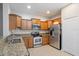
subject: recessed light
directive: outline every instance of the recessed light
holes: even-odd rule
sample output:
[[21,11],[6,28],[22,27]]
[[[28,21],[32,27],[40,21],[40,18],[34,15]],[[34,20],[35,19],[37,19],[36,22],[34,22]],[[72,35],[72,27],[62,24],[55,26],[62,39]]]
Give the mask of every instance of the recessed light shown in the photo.
[[27,8],[30,9],[31,9],[31,5],[28,5]]
[[50,14],[50,11],[49,10],[45,13]]

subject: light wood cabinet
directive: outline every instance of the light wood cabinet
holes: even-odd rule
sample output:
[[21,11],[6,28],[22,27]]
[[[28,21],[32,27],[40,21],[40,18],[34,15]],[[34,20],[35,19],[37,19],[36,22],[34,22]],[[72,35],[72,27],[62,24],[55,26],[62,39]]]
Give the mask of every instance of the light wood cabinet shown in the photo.
[[40,19],[32,19],[32,28],[35,30],[39,30],[40,28]]
[[48,22],[46,21],[41,21],[41,30],[48,30]]
[[27,27],[26,20],[24,19],[22,19],[22,24],[21,28],[24,30],[28,29],[27,28],[26,25]]
[[20,29],[21,25],[21,17],[15,14],[9,14],[9,30],[13,30],[19,27]]
[[21,27],[21,24],[22,20],[21,22],[22,18],[19,16],[17,16],[17,21],[16,19],[17,25],[17,27]]
[[29,42],[29,48],[32,48],[33,46],[33,38],[31,37],[28,38]]
[[47,45],[49,42],[49,36],[45,34],[43,34],[42,37],[42,45]]
[[26,22],[27,26],[26,24],[27,30],[31,30],[32,28],[32,21],[31,20],[27,20]]
[[16,29],[16,18],[17,20],[16,15],[9,14],[9,30],[13,30]]
[[61,18],[55,18],[57,19],[53,19],[53,25],[54,23],[55,22],[61,23]]
[[52,20],[48,20],[48,28],[49,28],[53,25],[53,21]]
[[26,48],[32,48],[33,46],[33,40],[32,36],[28,36],[30,37],[23,37],[23,38]]
[[27,37],[23,37],[24,45],[25,43],[26,48],[29,48],[29,39],[28,41]]
[[22,29],[27,30],[31,30],[32,28],[32,21],[31,20],[23,19],[22,20]]
[[32,23],[35,24],[39,24],[40,26],[40,19],[32,19]]
[[[23,40],[25,44],[26,48],[33,48],[34,47],[33,42],[34,44],[33,39],[33,37],[31,36],[27,36],[29,35],[25,36],[24,35]],[[49,34],[39,34],[42,35],[42,45],[48,45],[49,43]]]

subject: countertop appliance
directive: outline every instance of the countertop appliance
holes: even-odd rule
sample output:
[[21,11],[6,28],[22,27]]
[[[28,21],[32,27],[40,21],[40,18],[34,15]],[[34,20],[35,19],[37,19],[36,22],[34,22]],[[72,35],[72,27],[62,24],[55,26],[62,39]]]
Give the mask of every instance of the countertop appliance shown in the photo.
[[61,38],[60,34],[61,36],[60,31],[60,24],[54,24],[50,29],[50,37],[49,42],[50,46],[54,47],[58,49],[61,49],[61,39],[59,38]]

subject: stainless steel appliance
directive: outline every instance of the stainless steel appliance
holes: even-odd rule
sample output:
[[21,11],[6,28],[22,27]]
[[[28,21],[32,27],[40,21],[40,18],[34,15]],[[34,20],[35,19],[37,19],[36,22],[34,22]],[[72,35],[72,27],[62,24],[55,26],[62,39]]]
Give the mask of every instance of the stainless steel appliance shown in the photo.
[[31,33],[33,37],[33,41],[34,47],[38,47],[42,46],[42,36],[38,33],[40,32],[33,32]]
[[34,47],[38,47],[42,46],[42,37],[38,36],[36,37],[34,37]]
[[32,25],[33,29],[35,29],[39,30],[40,29],[40,25],[38,24],[34,24]]
[[50,43],[49,44],[53,47],[58,48],[56,49],[61,49],[61,41],[60,37],[61,39],[60,34],[61,36],[60,31],[60,24],[54,24],[50,29],[50,37],[49,41]]

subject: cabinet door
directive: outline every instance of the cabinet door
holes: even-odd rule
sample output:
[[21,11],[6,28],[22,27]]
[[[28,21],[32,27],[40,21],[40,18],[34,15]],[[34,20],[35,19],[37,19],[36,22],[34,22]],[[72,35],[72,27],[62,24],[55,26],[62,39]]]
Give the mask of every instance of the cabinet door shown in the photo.
[[32,21],[28,20],[26,22],[28,31],[30,29],[32,29]]
[[31,37],[28,38],[29,42],[29,48],[32,48],[33,46],[33,38]]
[[23,40],[25,44],[26,48],[32,48],[33,46],[33,41],[32,37],[23,37]]
[[29,39],[28,41],[27,37],[23,37],[24,45],[25,43],[26,48],[29,48]]
[[48,30],[48,22],[46,21],[41,21],[41,30]]
[[33,19],[32,22],[34,24],[40,24],[40,19]]
[[49,28],[53,25],[53,21],[52,20],[48,20],[48,28]]
[[49,37],[47,36],[43,36],[42,39],[42,43],[43,45],[47,45],[49,42]]
[[17,19],[16,15],[9,15],[9,29],[12,30],[16,29],[16,19]]
[[21,17],[19,16],[17,16],[17,27],[21,27]]
[[21,25],[22,29],[26,30],[27,29],[27,25],[26,20],[23,19],[22,22],[22,27]]

